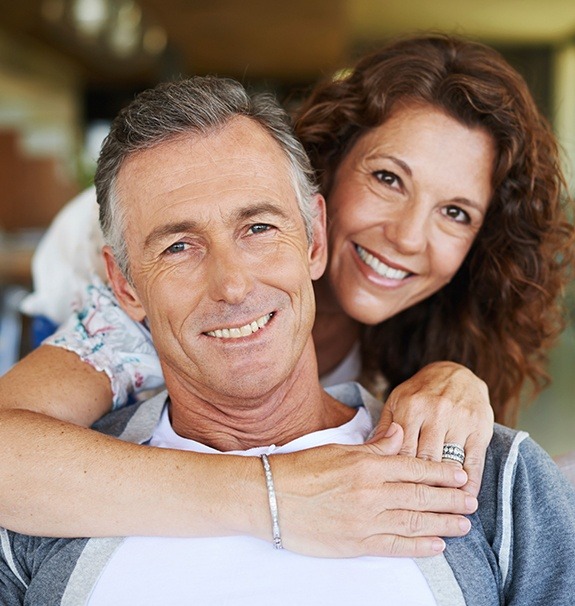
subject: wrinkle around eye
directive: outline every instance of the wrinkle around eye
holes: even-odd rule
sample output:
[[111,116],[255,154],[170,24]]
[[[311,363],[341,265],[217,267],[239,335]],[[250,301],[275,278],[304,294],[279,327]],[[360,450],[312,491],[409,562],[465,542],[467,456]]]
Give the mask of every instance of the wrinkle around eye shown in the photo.
[[[470,225],[473,223],[471,215],[466,211],[454,205],[450,205],[443,208],[441,213],[453,222],[465,225]],[[459,218],[454,217],[449,211],[457,211]]]
[[248,229],[248,235],[255,235],[268,233],[274,229],[272,225],[265,223],[259,223],[251,225]]
[[189,248],[189,244],[182,242],[176,242],[165,249],[164,253],[170,256],[178,254],[184,252]]
[[394,190],[398,191],[403,188],[403,183],[400,177],[392,171],[382,169],[380,170],[375,170],[371,173],[377,182],[382,184]]

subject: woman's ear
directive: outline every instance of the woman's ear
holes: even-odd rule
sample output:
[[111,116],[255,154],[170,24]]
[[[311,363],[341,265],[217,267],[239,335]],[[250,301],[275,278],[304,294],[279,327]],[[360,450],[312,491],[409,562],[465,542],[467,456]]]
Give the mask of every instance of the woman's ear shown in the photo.
[[104,246],[102,250],[106,268],[107,275],[113,291],[121,306],[132,319],[139,322],[143,321],[146,315],[144,308],[142,306],[136,291],[121,271],[112,250],[109,246]]
[[312,241],[309,247],[309,259],[310,273],[312,280],[318,280],[323,274],[327,264],[327,253],[326,210],[325,200],[322,195],[317,194],[312,202],[312,207],[314,211],[312,221]]

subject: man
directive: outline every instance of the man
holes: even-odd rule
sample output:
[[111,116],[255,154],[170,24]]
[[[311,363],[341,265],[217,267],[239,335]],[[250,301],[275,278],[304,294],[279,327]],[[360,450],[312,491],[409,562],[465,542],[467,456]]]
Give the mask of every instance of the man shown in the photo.
[[[109,246],[104,250],[108,274],[119,301],[133,319],[148,321],[161,362],[168,392],[107,416],[96,427],[123,439],[158,447],[213,453],[225,452],[262,457],[262,496],[270,503],[270,529],[276,546],[281,548],[281,522],[273,482],[273,460],[282,453],[331,442],[354,444],[366,441],[373,427],[368,410],[374,401],[355,384],[344,385],[327,394],[319,385],[311,331],[314,314],[312,280],[321,276],[326,260],[324,205],[307,178],[304,153],[288,131],[283,114],[268,100],[251,101],[237,82],[198,77],[143,93],[116,121],[101,154],[96,179],[103,229]],[[498,429],[488,459],[480,513],[472,516],[473,527],[466,538],[450,540],[445,554],[417,561],[407,558],[322,559],[271,549],[268,541],[246,537],[179,539],[137,537],[125,539],[42,539],[1,531],[0,590],[1,604],[180,604],[349,603],[430,604],[566,604],[575,590],[575,495],[561,482],[557,471],[523,435]],[[463,492],[453,490],[453,511],[466,512]],[[401,440],[401,428],[392,425],[390,439]],[[563,556],[557,559],[552,551],[560,538]],[[539,481],[541,486],[535,507],[530,500]]]

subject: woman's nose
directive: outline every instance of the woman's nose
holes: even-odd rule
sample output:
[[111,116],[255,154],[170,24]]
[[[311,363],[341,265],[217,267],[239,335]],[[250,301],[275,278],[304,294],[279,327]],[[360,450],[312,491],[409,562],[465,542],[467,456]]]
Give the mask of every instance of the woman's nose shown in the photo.
[[423,252],[427,245],[427,232],[429,228],[429,214],[421,203],[415,200],[403,202],[400,208],[396,208],[392,216],[388,218],[384,226],[384,233],[387,240],[402,254],[411,255]]

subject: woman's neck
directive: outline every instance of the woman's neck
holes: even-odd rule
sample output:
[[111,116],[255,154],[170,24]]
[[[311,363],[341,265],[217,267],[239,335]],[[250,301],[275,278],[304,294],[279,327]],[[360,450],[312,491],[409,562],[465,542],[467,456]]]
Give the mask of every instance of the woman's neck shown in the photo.
[[349,317],[337,303],[324,277],[314,284],[316,300],[316,316],[312,333],[317,357],[319,375],[323,376],[334,369],[343,361],[359,338],[361,330],[361,324]]

